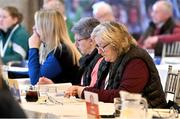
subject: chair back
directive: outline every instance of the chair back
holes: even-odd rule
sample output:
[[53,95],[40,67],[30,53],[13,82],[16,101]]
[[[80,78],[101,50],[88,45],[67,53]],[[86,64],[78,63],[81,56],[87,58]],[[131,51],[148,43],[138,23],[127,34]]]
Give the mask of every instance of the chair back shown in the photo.
[[7,64],[8,66],[8,78],[12,79],[21,78],[29,78],[28,72],[28,68],[27,63],[26,61],[11,61]]
[[179,75],[178,76],[178,80],[176,92],[175,95],[176,93],[175,97],[176,95],[175,100],[175,101],[179,106],[180,104],[180,71],[178,71]]
[[179,57],[180,55],[180,42],[176,41],[177,42],[168,43],[164,43],[163,46],[162,57]]
[[169,66],[168,71],[168,73],[165,86],[165,93],[167,102],[169,100],[176,102],[176,99],[179,98],[180,98],[180,70],[177,71],[179,72],[173,72],[172,67],[173,66]]
[[7,66],[8,64],[8,66],[17,67],[28,67],[27,64],[27,62],[25,61],[12,61],[8,62]]

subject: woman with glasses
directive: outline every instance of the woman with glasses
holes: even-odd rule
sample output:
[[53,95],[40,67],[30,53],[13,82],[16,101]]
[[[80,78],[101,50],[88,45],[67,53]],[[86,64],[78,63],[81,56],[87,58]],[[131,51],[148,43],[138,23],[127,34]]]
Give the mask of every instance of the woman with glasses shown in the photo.
[[98,79],[94,87],[87,87],[73,86],[69,88],[66,92],[66,96],[77,95],[82,98],[84,97],[84,91],[89,91],[97,93],[100,101],[109,102],[113,102],[113,99],[120,96],[119,93],[120,90],[124,90],[133,93],[141,93],[143,97],[147,99],[149,107],[155,108],[156,107],[160,108],[166,106],[166,102],[165,97],[157,70],[153,61],[146,51],[142,49],[137,46],[135,41],[132,37],[128,32],[124,25],[113,22],[105,22],[97,26],[93,31],[90,37],[95,40],[98,49],[98,53],[102,55],[104,59],[100,65],[98,75]]
[[[97,78],[97,74],[99,65],[102,60],[102,57],[99,53],[98,55],[98,50],[96,49],[96,45],[95,41],[90,38],[92,37],[90,37],[93,30],[96,26],[100,24],[100,23],[97,19],[89,17],[85,17],[81,19],[73,26],[71,31],[74,33],[75,39],[75,44],[83,56],[80,59],[80,67],[79,74],[81,78],[81,85],[84,86],[89,86],[91,87],[95,85]],[[49,79],[42,77],[44,78],[40,78],[38,84],[49,84],[53,83]]]
[[93,30],[96,26],[100,24],[100,23],[97,19],[89,17],[85,18],[83,18],[78,21],[72,28],[72,32],[74,33],[75,38],[75,42],[76,46],[82,54],[83,56],[80,60],[80,72],[79,72],[82,77],[81,78],[81,85],[84,86],[91,86],[91,87],[95,85],[97,78],[97,74],[99,65],[102,60],[102,57],[99,53],[98,55],[98,51],[96,48],[96,44],[94,40],[90,37]]
[[35,23],[34,30],[32,35],[29,39],[29,62],[28,62],[30,81],[31,79],[31,84],[34,85],[38,82],[40,77],[46,77],[52,80],[52,82],[57,83],[71,82],[73,84],[77,84],[81,83],[77,75],[78,74],[79,66],[80,53],[79,52],[71,41],[68,35],[66,25],[62,14],[59,12],[55,10],[41,10],[35,13]]

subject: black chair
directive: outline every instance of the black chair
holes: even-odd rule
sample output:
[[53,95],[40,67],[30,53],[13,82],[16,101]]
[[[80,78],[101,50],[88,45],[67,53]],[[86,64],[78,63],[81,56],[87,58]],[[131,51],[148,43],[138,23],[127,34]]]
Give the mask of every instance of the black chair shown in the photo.
[[[23,71],[23,69],[26,69],[27,67],[27,62],[25,61],[12,61],[8,63],[8,78],[12,79],[21,78],[29,78],[28,71],[26,70]],[[20,72],[20,70],[16,70],[18,69],[17,68],[22,70]]]

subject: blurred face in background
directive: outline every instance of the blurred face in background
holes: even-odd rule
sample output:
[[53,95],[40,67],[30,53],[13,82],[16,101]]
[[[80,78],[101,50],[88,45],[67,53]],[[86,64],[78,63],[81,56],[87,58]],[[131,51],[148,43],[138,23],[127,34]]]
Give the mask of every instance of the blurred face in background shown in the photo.
[[139,19],[138,18],[139,14],[138,16],[138,10],[135,8],[131,8],[129,12],[129,19],[131,24],[137,24]]
[[171,17],[171,12],[169,11],[168,10],[165,5],[159,2],[160,3],[155,3],[157,4],[153,5],[151,14],[152,20],[156,25],[166,22],[168,19],[169,18]]
[[56,0],[44,0],[43,7],[43,8],[48,10],[49,9],[55,9],[61,13],[63,16],[65,21],[67,19],[66,16],[65,12],[65,8],[64,3],[60,2],[62,1]]
[[3,21],[3,13],[1,8],[0,10],[0,29],[2,29]]
[[112,13],[108,11],[103,10],[99,11],[101,10],[97,11],[97,12],[98,13],[94,14],[94,17],[100,21],[101,22],[110,21],[114,21],[115,18],[114,17]]
[[80,35],[75,33],[74,35],[75,41],[76,46],[83,55],[86,55],[91,53],[90,49],[91,51],[91,44],[92,40],[89,38],[85,38],[81,36]]
[[8,29],[9,28],[17,23],[17,21],[18,21],[16,17],[13,18],[8,11],[4,10],[1,10],[0,15],[1,13],[1,19],[0,24],[2,24],[2,29],[6,32]]

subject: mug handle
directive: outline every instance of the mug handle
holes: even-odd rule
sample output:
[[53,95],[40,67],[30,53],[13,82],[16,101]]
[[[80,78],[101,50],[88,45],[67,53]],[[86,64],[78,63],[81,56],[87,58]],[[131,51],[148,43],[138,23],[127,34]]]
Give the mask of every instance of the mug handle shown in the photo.
[[145,117],[147,117],[148,108],[148,104],[146,99],[145,98],[141,98],[140,103],[141,104],[143,105],[143,109],[145,110]]

